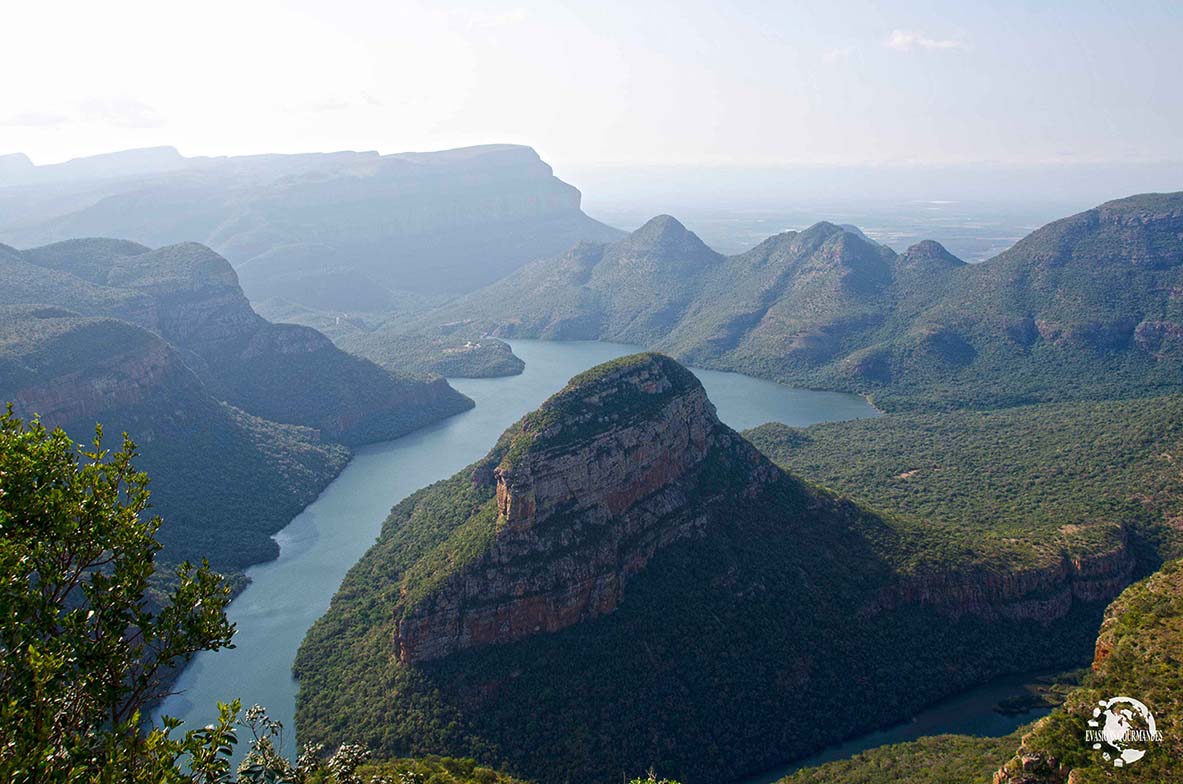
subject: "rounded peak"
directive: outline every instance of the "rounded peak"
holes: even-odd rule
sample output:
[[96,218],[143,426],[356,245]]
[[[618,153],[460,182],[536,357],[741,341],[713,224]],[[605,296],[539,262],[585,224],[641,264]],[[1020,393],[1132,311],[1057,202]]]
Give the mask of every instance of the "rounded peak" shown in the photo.
[[800,233],[804,236],[814,236],[819,235],[827,237],[848,232],[844,228],[828,221],[818,221]]
[[584,444],[602,434],[630,424],[658,418],[666,403],[686,395],[701,396],[712,426],[718,424],[700,381],[689,370],[668,356],[652,352],[644,352],[618,358],[594,367],[575,376],[558,392],[504,433],[497,445],[482,463],[490,467],[496,465],[511,466],[529,453]]
[[[579,392],[599,386],[607,386],[615,390],[617,382],[643,387],[642,381],[647,381],[657,374],[669,381],[671,388],[676,385],[682,388],[701,388],[701,384],[691,372],[671,357],[657,352],[641,352],[615,359],[593,367],[573,377],[562,391],[543,404],[544,406],[569,391]],[[643,388],[644,393],[655,394],[657,389]]]
[[910,262],[916,263],[923,262],[935,262],[948,266],[964,267],[967,263],[953,255],[942,245],[938,242],[933,240],[924,240],[909,247],[902,256],[905,263]]
[[693,232],[689,230],[679,221],[670,215],[662,214],[649,220],[618,243],[617,247],[631,254],[657,254],[670,257],[677,257],[682,260],[692,259],[705,262],[720,255],[711,249]]
[[667,214],[662,214],[652,218],[629,235],[624,241],[634,244],[651,244],[676,240],[681,240],[691,237],[698,241],[697,236],[692,233],[677,219]]
[[85,252],[89,254],[101,254],[107,257],[119,257],[139,255],[151,251],[148,247],[130,240],[104,237],[85,237],[68,239],[31,249],[25,252],[41,253],[48,255],[57,255],[76,252]]
[[1167,219],[1175,219],[1183,214],[1183,191],[1172,193],[1153,193],[1139,194],[1107,202],[1098,206],[1095,210],[1103,221],[1118,223],[1135,223],[1148,224]]
[[853,238],[874,248],[885,247],[870,238],[858,227],[852,224],[837,224],[827,221],[819,221],[801,232],[800,236],[807,240],[817,240],[826,241],[836,237]]
[[650,219],[638,229],[634,233],[646,231],[667,231],[671,230],[683,232],[688,231],[684,225],[674,217],[668,214],[660,214]]

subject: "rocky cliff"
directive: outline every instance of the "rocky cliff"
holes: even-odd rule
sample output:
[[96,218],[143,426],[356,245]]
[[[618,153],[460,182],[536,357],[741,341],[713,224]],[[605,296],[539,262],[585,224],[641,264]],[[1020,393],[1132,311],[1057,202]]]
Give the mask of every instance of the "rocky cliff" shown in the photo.
[[1137,562],[1130,546],[1129,531],[1115,525],[1114,543],[1107,549],[1082,555],[1062,554],[1049,564],[1019,567],[1007,571],[985,568],[964,570],[954,567],[941,573],[904,577],[883,589],[864,611],[868,614],[890,611],[908,605],[930,606],[949,618],[974,616],[989,620],[1031,620],[1046,624],[1066,617],[1077,603],[1091,604],[1113,599],[1131,582]]
[[[325,616],[309,631],[295,663],[301,742],[339,742],[342,722],[385,752],[469,754],[504,760],[513,772],[547,781],[596,782],[656,765],[678,780],[731,780],[810,753],[827,744],[905,719],[924,706],[1008,672],[1073,665],[1090,644],[1102,597],[1126,574],[1122,541],[1106,559],[1062,563],[1028,560],[1007,570],[988,537],[967,537],[964,530],[884,517],[778,469],[719,421],[694,375],[663,355],[639,354],[589,370],[505,433],[484,460],[405,499],[392,510],[375,545],[348,574]],[[800,709],[825,705],[803,733]],[[972,568],[983,562],[1000,566],[996,578]],[[906,576],[933,574],[926,585]]]
[[[1103,782],[1175,782],[1183,775],[1183,674],[1178,661],[1183,652],[1183,562],[1173,561],[1145,580],[1128,587],[1108,608],[1097,639],[1092,671],[1080,688],[1069,694],[1062,707],[1033,725],[1013,757],[993,775],[994,784],[1099,784]],[[1118,746],[1087,741],[1085,732],[1096,725],[1099,705],[1119,696],[1139,700],[1153,716],[1158,737],[1153,740],[1131,740]],[[1150,730],[1145,718],[1125,703],[1132,729]]]
[[729,498],[702,492],[723,462],[746,478],[740,494],[754,496],[777,472],[757,451],[719,422],[704,390],[688,371],[661,355],[647,354],[628,358],[599,370],[593,378],[581,378],[524,421],[473,471],[473,482],[494,488],[494,532],[485,552],[419,598],[414,581],[403,584],[404,607],[396,627],[396,652],[403,663],[434,659],[463,649],[509,642],[540,633],[552,632],[613,611],[622,602],[629,580],[646,566],[656,553],[677,540],[698,535]]

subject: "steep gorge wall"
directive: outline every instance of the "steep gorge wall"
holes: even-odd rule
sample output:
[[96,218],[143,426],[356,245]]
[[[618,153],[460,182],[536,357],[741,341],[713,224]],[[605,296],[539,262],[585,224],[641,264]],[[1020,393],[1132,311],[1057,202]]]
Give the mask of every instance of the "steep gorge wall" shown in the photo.
[[910,605],[928,606],[953,619],[972,616],[990,620],[1018,621],[1032,620],[1045,624],[1067,617],[1074,604],[1110,601],[1132,582],[1136,563],[1127,531],[1122,529],[1117,543],[1108,550],[1084,556],[1063,556],[1052,565],[1005,571],[984,569],[905,577],[883,590],[865,609],[866,614],[877,614]]
[[[664,398],[656,414],[614,424],[571,446],[541,447],[475,472],[473,481],[493,486],[496,519],[494,539],[484,556],[452,576],[427,598],[410,606],[397,624],[395,644],[400,661],[413,662],[435,659],[460,650],[514,641],[537,633],[552,632],[613,611],[622,600],[629,579],[643,569],[657,552],[674,542],[702,531],[729,500],[703,495],[705,473],[717,470],[719,455],[746,474],[745,496],[754,496],[779,473],[752,446],[718,422],[713,407],[699,385],[676,391],[663,363],[659,361],[639,372],[609,376],[583,402],[594,410],[621,393],[616,384],[630,386],[627,394]],[[560,430],[578,425],[560,421],[549,434],[562,441]]]

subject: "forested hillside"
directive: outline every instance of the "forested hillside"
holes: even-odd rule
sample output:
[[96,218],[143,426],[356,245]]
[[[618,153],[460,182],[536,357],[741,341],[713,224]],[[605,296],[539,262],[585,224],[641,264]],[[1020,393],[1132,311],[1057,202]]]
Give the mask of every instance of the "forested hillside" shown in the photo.
[[[333,742],[346,726],[383,754],[468,754],[526,777],[592,782],[654,769],[689,780],[741,777],[860,731],[899,720],[928,702],[999,674],[1034,667],[1069,666],[1087,655],[1103,605],[1130,581],[1136,561],[1123,528],[1106,523],[1067,530],[1054,545],[970,525],[933,530],[904,516],[877,514],[777,469],[719,421],[696,378],[668,358],[639,354],[587,371],[505,433],[485,459],[395,506],[376,544],[348,574],[328,613],[309,631],[294,668],[301,682],[297,716],[302,740]],[[792,705],[827,705],[826,721],[801,725]]]
[[1144,194],[1114,201],[1039,229],[996,258],[974,265],[964,264],[934,242],[921,242],[900,255],[854,231],[826,223],[772,237],[750,251],[727,258],[714,253],[671,217],[659,216],[621,242],[609,245],[583,244],[558,257],[537,263],[464,298],[423,315],[394,320],[380,330],[392,342],[405,332],[621,340],[661,350],[695,365],[736,370],[793,385],[859,392],[889,410],[1002,407],[1040,401],[1116,398],[1178,391],[1183,373],[1183,319],[1178,304],[1183,286],[1183,194]]

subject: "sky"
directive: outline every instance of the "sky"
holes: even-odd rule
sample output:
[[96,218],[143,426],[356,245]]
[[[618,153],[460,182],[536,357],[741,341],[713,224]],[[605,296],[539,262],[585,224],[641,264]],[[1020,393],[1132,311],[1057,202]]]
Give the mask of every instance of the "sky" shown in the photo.
[[176,2],[0,0],[5,39],[0,58],[0,152],[26,152],[37,164],[143,145],[175,144],[186,156],[374,148],[384,153],[500,142],[530,144],[555,166],[624,165],[717,166],[1151,162],[1183,158],[1183,79],[1179,79],[1183,3],[1146,1],[844,2],[615,2],[383,2],[379,0]]

